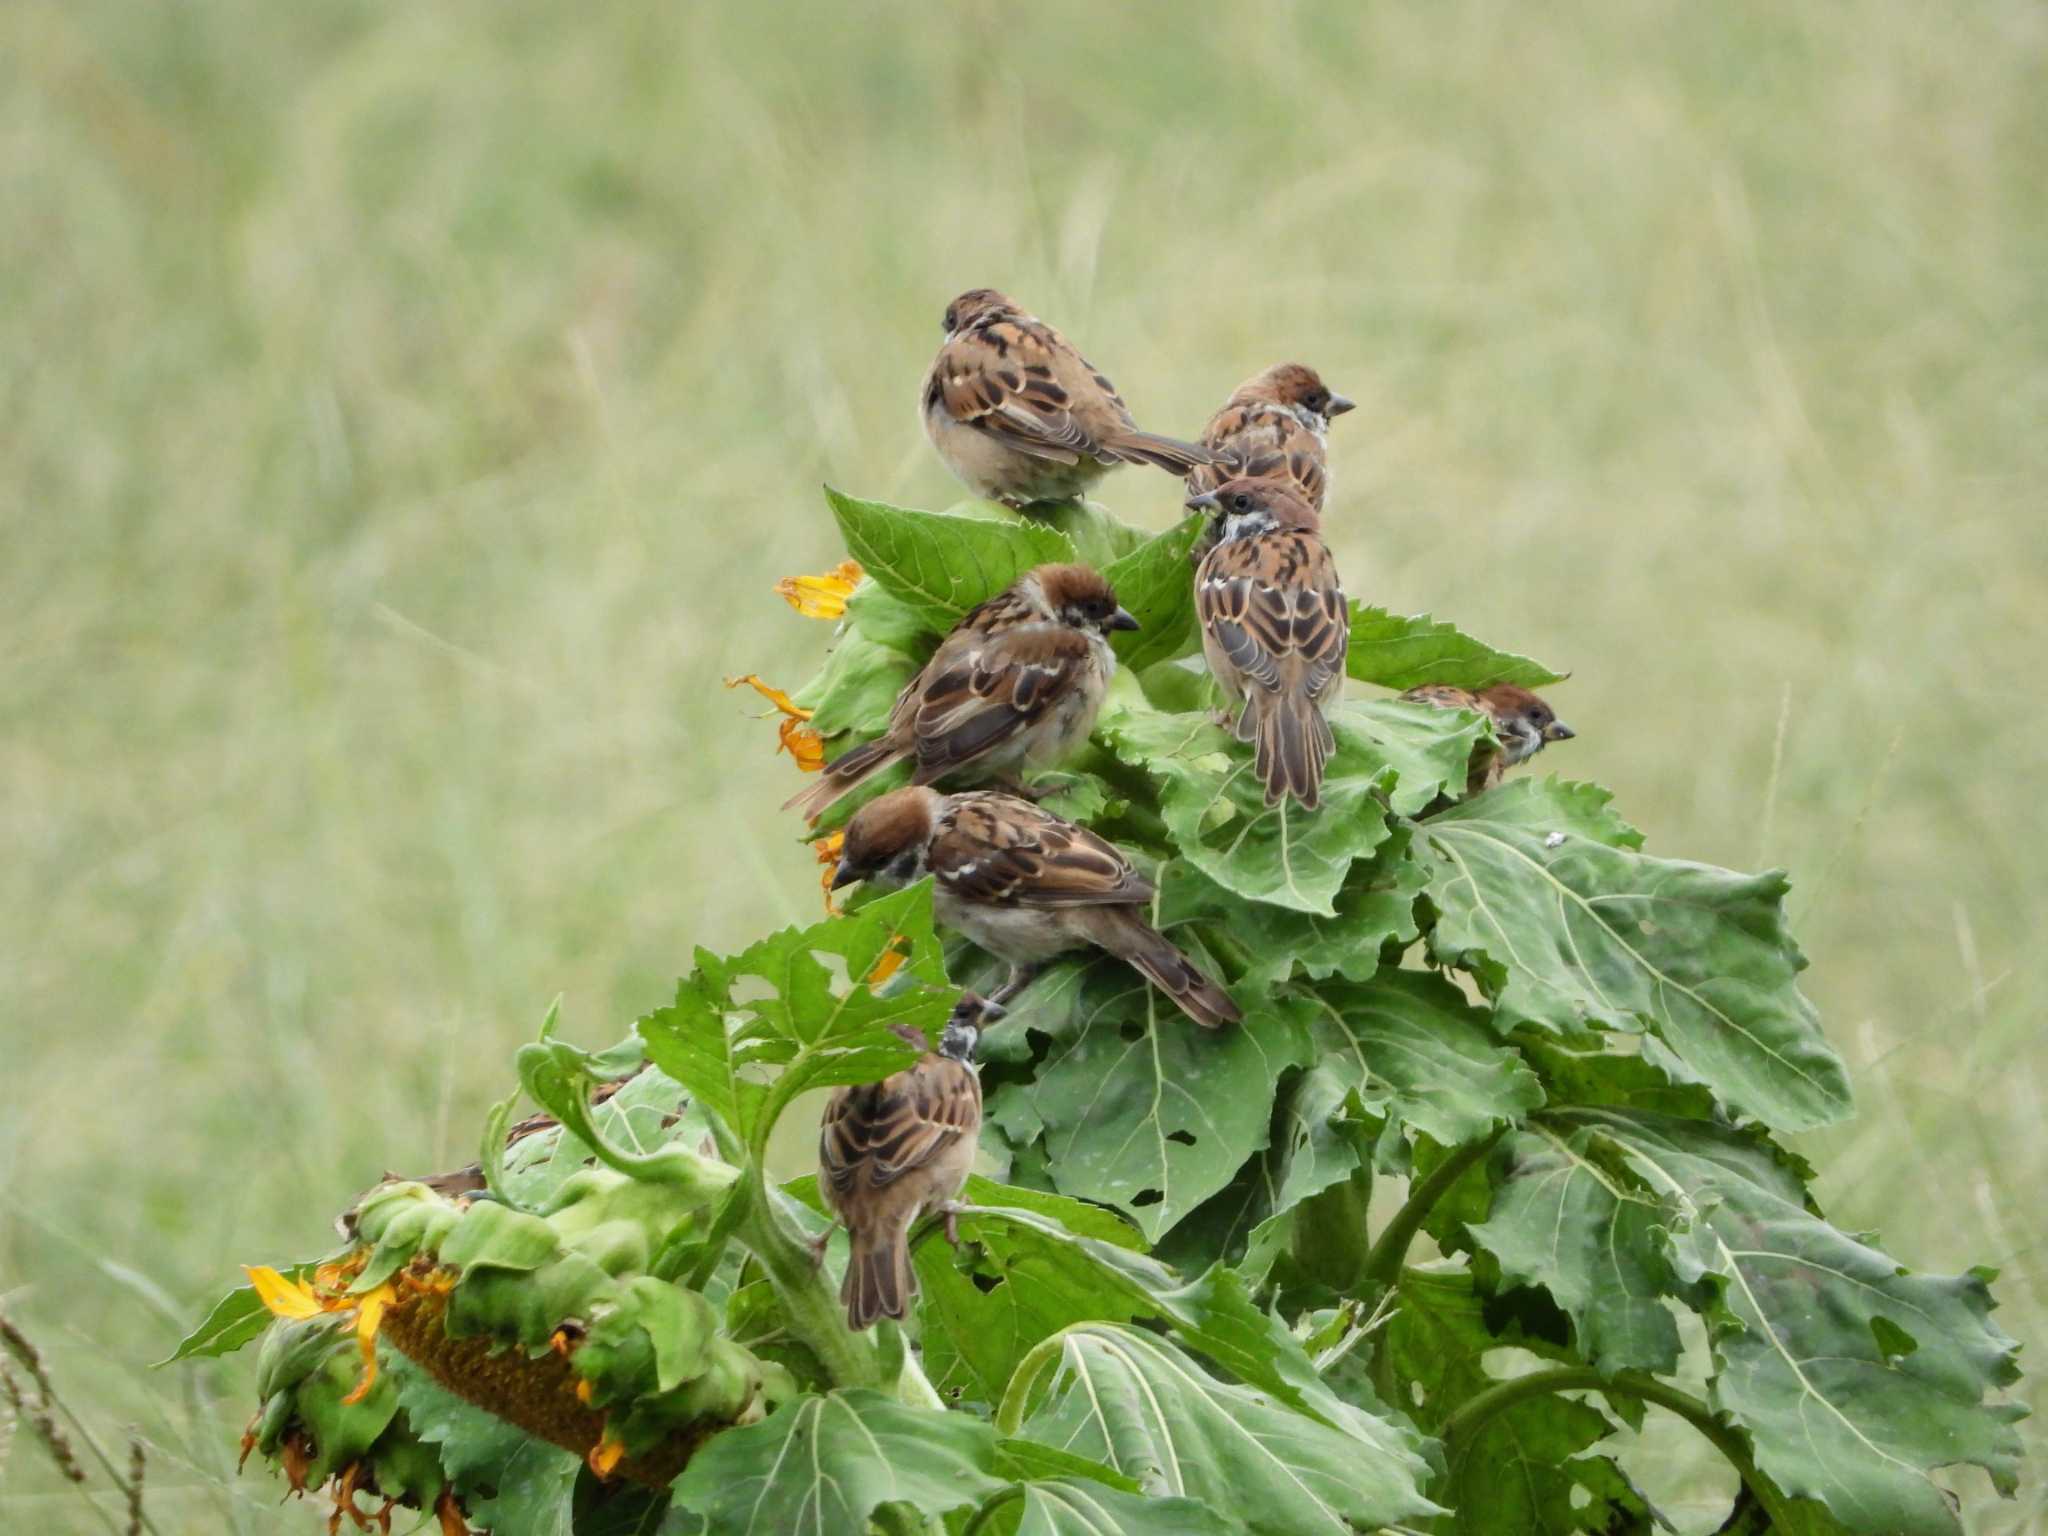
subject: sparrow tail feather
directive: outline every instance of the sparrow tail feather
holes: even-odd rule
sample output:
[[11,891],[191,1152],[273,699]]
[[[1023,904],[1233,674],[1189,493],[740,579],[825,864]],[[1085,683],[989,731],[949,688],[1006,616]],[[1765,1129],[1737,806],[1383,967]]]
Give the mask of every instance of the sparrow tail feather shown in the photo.
[[1169,997],[1181,1011],[1200,1026],[1215,1029],[1241,1021],[1241,1011],[1225,991],[1196,968],[1178,948],[1128,907],[1095,908],[1092,937],[1105,949],[1132,966]]
[[783,809],[799,808],[807,821],[815,821],[840,798],[900,759],[905,754],[890,738],[886,736],[850,750],[831,762],[822,772],[819,782],[793,796],[784,803]]
[[866,1329],[882,1316],[900,1320],[905,1316],[908,1300],[916,1295],[917,1285],[909,1264],[905,1232],[897,1229],[874,1234],[857,1231],[852,1232],[849,1257],[840,1295],[846,1309],[849,1328],[857,1332]]
[[1184,476],[1197,466],[1219,462],[1219,456],[1211,450],[1179,440],[1145,432],[1132,432],[1115,437],[1103,445],[1108,453],[1125,462],[1143,462],[1152,464],[1171,473]]
[[1335,749],[1334,735],[1329,723],[1312,701],[1302,698],[1277,697],[1267,702],[1254,719],[1255,768],[1266,789],[1266,804],[1277,805],[1290,793],[1308,810],[1317,809],[1324,770]]

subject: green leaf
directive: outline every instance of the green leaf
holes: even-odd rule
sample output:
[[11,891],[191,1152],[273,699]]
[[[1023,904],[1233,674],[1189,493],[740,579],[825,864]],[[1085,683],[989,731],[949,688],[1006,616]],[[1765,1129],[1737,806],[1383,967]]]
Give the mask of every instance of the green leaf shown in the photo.
[[1393,769],[1394,780],[1388,796],[1391,809],[1399,815],[1415,815],[1433,803],[1442,792],[1462,793],[1467,780],[1471,752],[1487,731],[1485,723],[1478,715],[1385,699],[1345,701],[1334,714],[1333,722],[1341,738],[1347,734],[1369,747],[1374,756]]
[[1210,943],[1242,968],[1240,985],[1254,991],[1268,989],[1298,974],[1319,982],[1334,975],[1361,982],[1378,972],[1387,945],[1405,946],[1417,938],[1416,899],[1428,883],[1429,869],[1410,853],[1411,833],[1402,827],[1368,859],[1353,864],[1333,902],[1334,915],[1326,916],[1244,900],[1215,882],[1186,860],[1170,859],[1158,872],[1160,922],[1165,926],[1194,920]]
[[573,1518],[573,1488],[582,1463],[574,1454],[543,1441],[444,1390],[411,1362],[397,1359],[386,1366],[398,1384],[398,1403],[413,1434],[435,1448],[451,1484],[465,1499],[473,1522],[497,1536],[570,1536]]
[[[218,1301],[201,1322],[180,1340],[172,1355],[154,1364],[159,1367],[187,1359],[216,1357],[232,1353],[261,1336],[271,1321],[271,1315],[251,1286],[242,1286],[230,1291]],[[280,1270],[289,1278],[295,1278],[300,1271],[296,1268]]]
[[825,491],[849,552],[882,589],[916,615],[931,634],[945,635],[969,609],[1004,589],[1030,568],[1049,562],[1071,562],[1077,555],[1067,536],[1037,521],[957,516],[904,509],[848,497],[828,486]]
[[1723,1126],[1634,1111],[1585,1108],[1545,1115],[1566,1150],[1605,1140],[1625,1159],[1639,1189],[1674,1206],[1673,1267],[1687,1286],[1706,1286],[1715,1404],[1749,1432],[1759,1465],[1789,1496],[1814,1498],[1855,1531],[1941,1536],[1961,1529],[1945,1495],[1927,1474],[1964,1461],[1983,1467],[2001,1492],[2011,1493],[2018,1468],[2017,1405],[1985,1403],[1985,1395],[2016,1380],[2016,1344],[1991,1323],[1988,1287],[1982,1275],[1916,1275],[1859,1238],[1840,1232],[1809,1208],[1799,1175],[1766,1141]]
[[1538,1124],[1508,1141],[1507,1175],[1495,1194],[1487,1221],[1466,1227],[1472,1239],[1498,1260],[1505,1279],[1544,1286],[1572,1318],[1581,1350],[1590,1361],[1609,1372],[1632,1368],[1668,1373],[1676,1368],[1680,1342],[1675,1318],[1665,1299],[1682,1291],[1662,1237],[1679,1218],[1674,1199],[1643,1188],[1634,1178],[1612,1166],[1616,1159],[1591,1126],[1562,1131]]
[[[1126,966],[1105,960],[1079,972],[1081,990],[1069,1021],[1059,1023],[1052,1050],[1025,1096],[1045,1136],[1054,1179],[1060,1192],[1122,1208],[1151,1241],[1228,1182],[1247,1157],[1265,1144],[1274,1090],[1283,1068],[1306,1062],[1308,1042],[1300,1003],[1278,1000],[1250,1006],[1241,1025],[1213,1031],[1196,1026]],[[1004,1027],[1019,1027],[1020,1009]]]
[[[1616,1425],[1594,1405],[1553,1394],[1514,1403],[1485,1422],[1459,1446],[1455,1461],[1430,1493],[1457,1513],[1448,1529],[1474,1533],[1511,1532],[1547,1536],[1640,1529],[1641,1502],[1608,1458],[1583,1454],[1615,1431]],[[1512,1345],[1554,1357],[1555,1350],[1519,1332],[1508,1313],[1489,1319],[1491,1301],[1474,1290],[1469,1272],[1407,1270],[1402,1277],[1383,1340],[1398,1379],[1416,1389],[1414,1414],[1425,1427],[1436,1429],[1466,1400],[1498,1382],[1484,1364],[1488,1352]]]
[[[1416,825],[1432,857],[1429,894],[1440,915],[1429,944],[1443,961],[1474,971],[1496,1005],[1496,1024],[1504,1030],[1525,1023],[1567,1033],[1590,1023],[1623,1030],[1650,1029],[1731,1107],[1781,1129],[1804,1129],[1839,1121],[1851,1111],[1847,1075],[1794,979],[1805,963],[1785,924],[1783,874],[1744,875],[1695,863],[1658,860],[1581,835],[1585,799],[1555,782],[1522,781]],[[1544,808],[1555,809],[1555,821],[1545,831]]]
[[877,1506],[902,1503],[930,1516],[983,1501],[1004,1486],[993,1474],[995,1431],[970,1415],[913,1409],[867,1389],[803,1396],[784,1404],[762,1423],[721,1432],[699,1449],[673,1486],[675,1508],[700,1516],[721,1536],[844,1536],[863,1531]]
[[822,670],[792,696],[794,704],[814,710],[810,725],[829,738],[851,731],[867,735],[878,734],[885,728],[897,696],[922,665],[915,657],[868,638],[864,632],[845,631],[828,655]]
[[1193,654],[1200,646],[1198,621],[1194,609],[1192,571],[1187,557],[1204,523],[1200,516],[1191,516],[1176,527],[1149,539],[1103,568],[1122,605],[1140,621],[1140,630],[1115,634],[1112,642],[1121,664],[1134,670]]
[[1295,1216],[1300,1205],[1322,1191],[1346,1180],[1365,1163],[1361,1126],[1347,1117],[1346,1106],[1352,1103],[1355,1085],[1325,1060],[1296,1078],[1280,1095],[1271,1145],[1255,1163],[1246,1182],[1251,1200],[1239,1221],[1250,1226],[1245,1255],[1238,1269],[1252,1282],[1263,1281],[1276,1262],[1296,1245]]
[[[610,1145],[633,1154],[647,1154],[672,1141],[695,1145],[707,1128],[679,1082],[654,1067],[647,1067],[591,1111],[592,1122]],[[530,1209],[542,1206],[575,1174],[593,1165],[597,1158],[589,1144],[564,1127],[529,1135],[512,1144],[506,1155],[504,1192],[519,1206]]]
[[[1115,1245],[1076,1235],[1054,1221],[1023,1208],[984,1209],[978,1203],[960,1213],[957,1224],[962,1246],[958,1259],[933,1228],[913,1252],[920,1282],[926,1372],[941,1395],[994,1404],[1021,1360],[1038,1344],[1072,1323],[1093,1319],[1127,1320],[1160,1312],[1158,1297],[1174,1285],[1174,1276],[1155,1261]],[[1001,1195],[1031,1198],[1031,1192],[999,1188]]]
[[1483,1012],[1470,1006],[1460,991],[1438,975],[1397,969],[1363,984],[1334,983],[1321,989],[1314,1036],[1325,1062],[1339,1071],[1345,1084],[1363,1094],[1386,1093],[1388,1114],[1448,1146],[1478,1139],[1500,1123],[1516,1121],[1543,1102],[1542,1088],[1517,1051],[1498,1042]]
[[999,1475],[1023,1480],[1064,1478],[1091,1480],[1121,1492],[1138,1493],[1141,1488],[1137,1481],[1100,1462],[1020,1437],[998,1440],[996,1466]]
[[1390,763],[1358,733],[1342,729],[1324,780],[1320,810],[1308,813],[1289,798],[1276,807],[1266,807],[1250,750],[1199,714],[1163,714],[1112,696],[1097,728],[1123,761],[1143,768],[1159,782],[1164,823],[1184,858],[1216,883],[1242,897],[1327,916],[1354,860],[1371,854],[1390,835],[1384,808],[1376,794],[1389,788],[1394,778]]
[[[930,882],[922,882],[810,927],[785,929],[727,959],[698,950],[696,970],[680,984],[673,1004],[642,1019],[637,1026],[649,1057],[758,1152],[780,1108],[805,1088],[876,1081],[914,1062],[920,1052],[893,1032],[891,1025],[908,1025],[935,1041],[958,993],[946,981],[941,947],[932,929]],[[862,981],[843,986],[841,978],[866,977],[892,947],[906,955],[901,971],[882,994]],[[770,1087],[761,1080],[768,1068],[779,1068]]]
[[1400,691],[1430,682],[1477,690],[1502,681],[1536,689],[1562,680],[1562,675],[1515,653],[1498,651],[1425,614],[1405,617],[1353,602],[1347,670],[1351,678]]
[[1436,1512],[1418,1487],[1427,1465],[1411,1450],[1391,1450],[1284,1405],[1262,1391],[1218,1381],[1167,1340],[1125,1326],[1085,1322],[1057,1337],[1057,1358],[1013,1383],[1001,1417],[1008,1423],[1030,1402],[1038,1404],[1023,1428],[1028,1436],[1104,1461],[1139,1480],[1150,1496],[1183,1498],[1240,1515],[1249,1530],[1281,1536],[1349,1536],[1354,1527],[1370,1528]]
[[[986,1507],[1000,1514],[974,1527],[975,1536],[999,1531],[1019,1536],[1229,1536],[1246,1531],[1247,1526],[1191,1499],[1149,1497],[1139,1493],[1121,1492],[1093,1481],[1060,1478],[1020,1483]],[[1015,1526],[1007,1523],[1014,1514]]]
[[[1146,531],[1118,519],[1099,503],[1083,500],[1038,504],[1027,516],[1029,521],[1058,531],[1068,539],[1075,553],[1067,558],[1076,559],[1103,570],[1143,545],[1149,536]],[[969,501],[948,510],[972,516],[994,516],[1005,518],[1015,516],[995,502]]]

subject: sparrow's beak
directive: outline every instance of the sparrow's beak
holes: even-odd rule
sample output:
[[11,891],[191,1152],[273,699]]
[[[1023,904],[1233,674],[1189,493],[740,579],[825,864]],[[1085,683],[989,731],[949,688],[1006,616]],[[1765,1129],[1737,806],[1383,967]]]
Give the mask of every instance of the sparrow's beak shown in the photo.
[[1561,741],[1571,739],[1576,735],[1575,731],[1561,721],[1554,721],[1543,729],[1543,738],[1547,741]]
[[1332,418],[1355,409],[1356,402],[1347,397],[1333,394],[1329,400],[1326,414]]
[[1106,628],[1112,630],[1135,631],[1141,628],[1139,620],[1126,609],[1119,607],[1106,622]]
[[836,890],[861,880],[862,876],[849,866],[848,862],[842,858],[836,865],[830,888]]
[[1211,511],[1217,509],[1220,505],[1218,497],[1214,490],[1189,497],[1184,504],[1188,511]]

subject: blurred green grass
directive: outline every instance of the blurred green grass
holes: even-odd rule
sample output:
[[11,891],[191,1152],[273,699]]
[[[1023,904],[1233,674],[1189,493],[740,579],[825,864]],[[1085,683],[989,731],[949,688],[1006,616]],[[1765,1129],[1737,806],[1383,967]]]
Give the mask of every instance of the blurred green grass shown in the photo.
[[[2048,643],[2048,13],[2025,1],[1952,7],[1632,4],[1133,8],[736,8],[537,3],[16,4],[0,9],[0,828],[0,1301],[40,1336],[92,1424],[154,1445],[154,1506],[164,1531],[278,1529],[270,1480],[232,1478],[231,1443],[249,1404],[243,1369],[145,1373],[235,1265],[317,1251],[330,1214],[380,1172],[456,1162],[553,994],[578,1038],[606,1041],[665,993],[695,943],[726,947],[816,910],[813,872],[775,808],[792,780],[724,673],[804,676],[826,639],[768,595],[773,578],[838,558],[818,483],[925,506],[956,498],[915,423],[914,394],[949,296],[995,282],[1077,335],[1153,429],[1189,433],[1245,373],[1299,355],[1363,404],[1335,430],[1334,536],[1349,588],[1575,670],[1552,695],[1581,733],[1553,766],[1607,783],[1663,854],[1791,868],[1812,993],[1856,1071],[1860,1120],[1808,1143],[1830,1211],[1920,1267],[1998,1264],[2005,1328],[2044,1337],[2043,726],[2030,672]],[[96,1528],[19,1437],[0,1472],[0,1524],[41,1531]],[[1683,1435],[1652,1429],[1633,1460],[1691,1529],[1711,1518]],[[2002,1506],[1970,1475],[1977,1530],[2036,1529],[2047,1507],[2038,1479]],[[1123,515],[1164,527],[1175,483],[1134,469],[1104,487]]]

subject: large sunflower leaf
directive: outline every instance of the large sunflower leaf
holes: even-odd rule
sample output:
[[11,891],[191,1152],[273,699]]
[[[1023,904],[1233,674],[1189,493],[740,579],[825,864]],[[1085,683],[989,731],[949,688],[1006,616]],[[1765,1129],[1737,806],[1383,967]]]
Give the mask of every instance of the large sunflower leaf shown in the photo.
[[1014,1381],[1003,1415],[1009,1421],[1027,1402],[1036,1404],[1022,1430],[1028,1437],[1105,1462],[1139,1481],[1150,1495],[1186,1498],[1239,1515],[1250,1530],[1280,1536],[1337,1536],[1435,1512],[1419,1487],[1428,1470],[1422,1456],[1402,1446],[1369,1441],[1246,1386],[1219,1382],[1168,1340],[1126,1326],[1087,1322],[1060,1334],[1058,1359],[1034,1380]]
[[1838,1121],[1851,1110],[1847,1075],[1794,979],[1805,963],[1785,923],[1783,873],[1746,875],[1690,862],[1660,860],[1583,835],[1586,808],[1567,785],[1523,781],[1416,824],[1431,857],[1430,897],[1441,915],[1429,943],[1440,959],[1474,970],[1496,1003],[1496,1021],[1503,1030],[1524,1022],[1563,1031],[1594,1023],[1625,1030],[1650,1029],[1731,1107],[1781,1129],[1805,1129]]
[[[1761,1138],[1713,1123],[1619,1109],[1576,1109],[1545,1114],[1559,1156],[1578,1156],[1604,1142],[1620,1156],[1641,1190],[1673,1210],[1672,1268],[1678,1280],[1706,1291],[1715,1403],[1750,1433],[1759,1465],[1788,1495],[1813,1498],[1851,1529],[1895,1536],[1944,1536],[1961,1529],[1947,1497],[1928,1475],[1935,1468],[1968,1462],[1985,1468],[2000,1491],[2011,1492],[2018,1467],[2017,1406],[1986,1403],[1986,1394],[2016,1380],[2016,1344],[1992,1324],[1986,1275],[1919,1275],[1811,1211],[1798,1173]],[[1582,1247],[1565,1255],[1568,1290],[1608,1284],[1607,1274],[1579,1272],[1591,1258]]]
[[904,1504],[926,1515],[938,1515],[983,1501],[1005,1486],[993,1473],[997,1438],[991,1426],[971,1415],[910,1408],[871,1390],[856,1389],[796,1398],[758,1424],[723,1431],[700,1448],[673,1486],[675,1508],[702,1517],[720,1536],[844,1536],[865,1530],[874,1510],[884,1504]]
[[1148,539],[1102,569],[1122,605],[1139,620],[1141,628],[1112,637],[1120,663],[1135,670],[1191,654],[1199,647],[1199,630],[1194,608],[1192,575],[1187,556],[1203,524],[1199,517],[1190,517],[1178,526]]
[[[1233,1536],[1248,1529],[1244,1524],[1191,1499],[1148,1496],[1114,1489],[1095,1481],[1074,1478],[1038,1479],[1017,1484],[986,1507],[1003,1512],[978,1529],[1015,1536]],[[1015,1527],[1002,1522],[1014,1513]],[[1014,1512],[1003,1506],[1016,1504]]]
[[1426,614],[1405,617],[1353,602],[1347,670],[1352,678],[1399,691],[1430,682],[1477,690],[1503,681],[1535,689],[1562,680],[1561,675],[1526,657],[1495,649]]
[[931,634],[947,634],[968,610],[1007,587],[1026,571],[1042,563],[1075,561],[1076,549],[1066,536],[1041,522],[1009,518],[963,516],[906,509],[849,497],[828,486],[825,491],[849,552],[876,584],[915,614]]
[[1250,1155],[1265,1144],[1277,1079],[1287,1066],[1305,1064],[1309,1048],[1302,1003],[1278,999],[1248,1007],[1243,1023],[1220,1030],[1203,1030],[1121,963],[1103,962],[1088,968],[1079,996],[1034,1081],[1021,1095],[1045,1138],[1054,1181],[1061,1193],[1113,1205],[1125,1211],[1151,1242],[1226,1183]]

